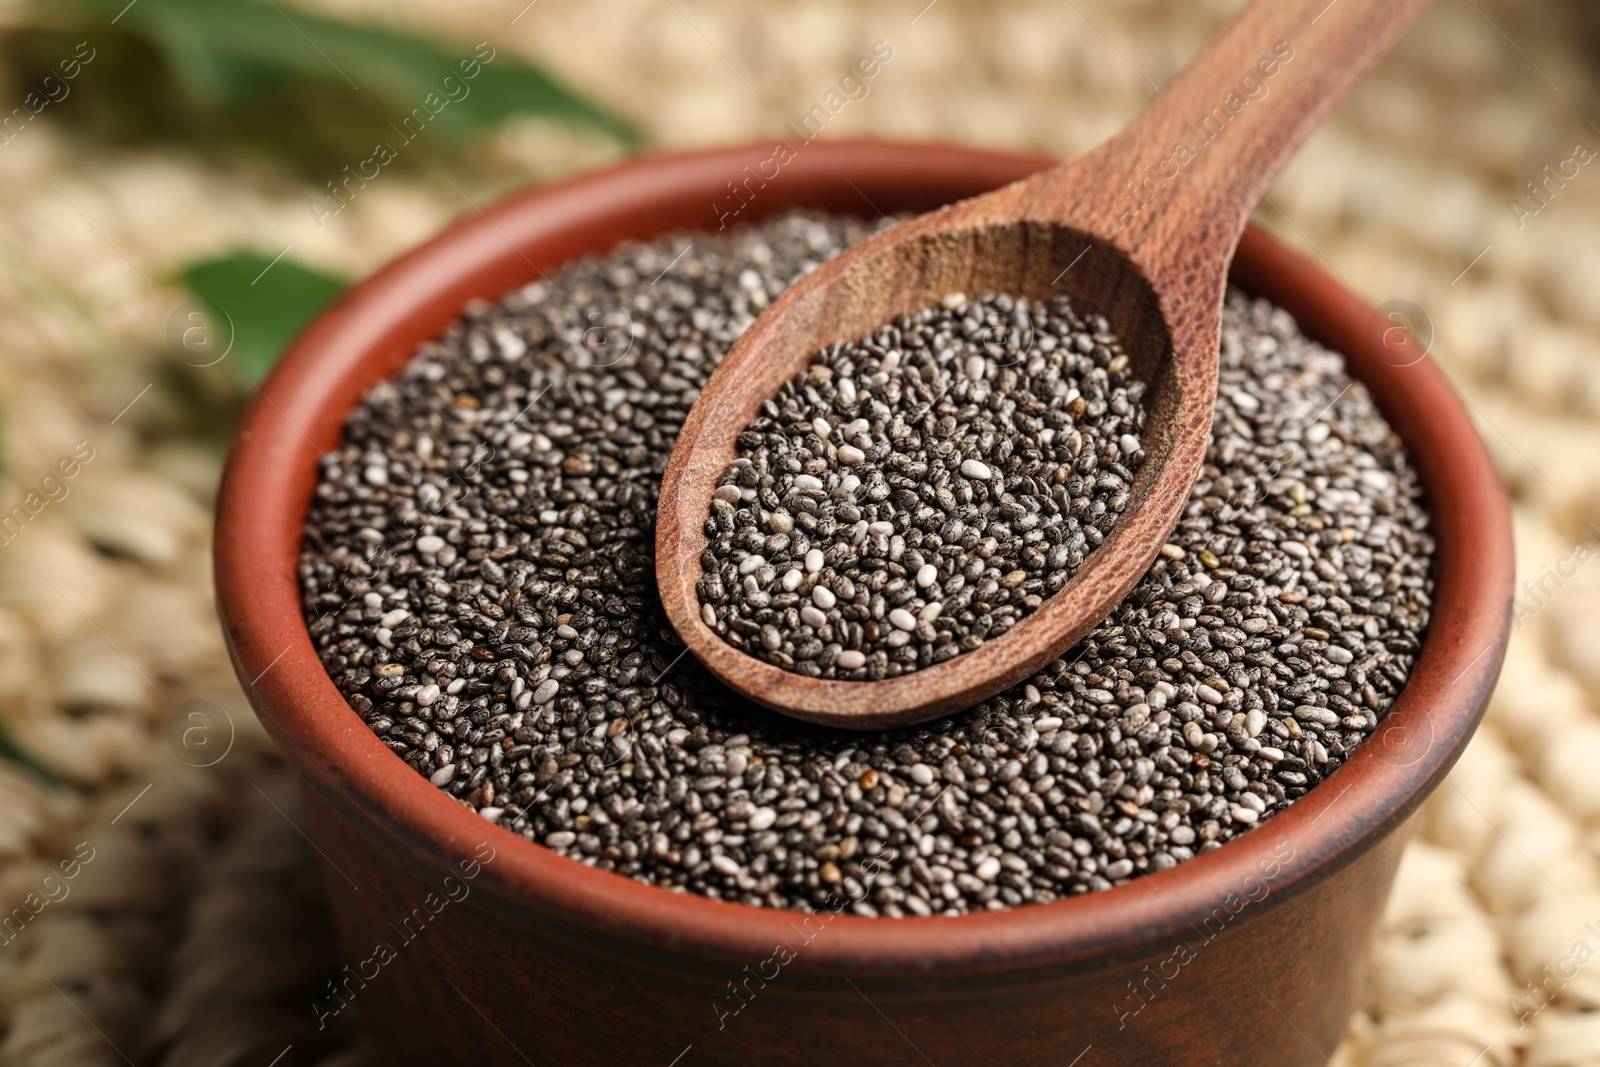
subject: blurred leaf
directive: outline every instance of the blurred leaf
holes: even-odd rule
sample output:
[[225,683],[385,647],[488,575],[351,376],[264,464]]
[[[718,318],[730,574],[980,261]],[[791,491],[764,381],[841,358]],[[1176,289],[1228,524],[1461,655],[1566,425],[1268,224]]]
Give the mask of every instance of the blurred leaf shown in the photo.
[[0,723],[0,758],[19,766],[47,785],[56,785],[59,780],[55,775],[36,760],[13,739],[3,723]]
[[598,129],[631,147],[640,143],[637,131],[607,110],[579,96],[533,66],[487,44],[450,51],[424,40],[375,26],[358,25],[315,14],[276,0],[116,0],[81,0],[104,17],[154,43],[190,94],[218,108],[252,100],[306,81],[330,82],[348,87],[351,92],[379,94],[394,108],[397,127],[410,114],[455,135],[475,131],[516,114],[542,114]]
[[181,271],[182,280],[195,295],[221,313],[230,329],[225,358],[246,388],[259,384],[291,341],[310,320],[346,288],[346,280],[312,269],[287,258],[276,260],[255,252],[240,252],[191,264]]

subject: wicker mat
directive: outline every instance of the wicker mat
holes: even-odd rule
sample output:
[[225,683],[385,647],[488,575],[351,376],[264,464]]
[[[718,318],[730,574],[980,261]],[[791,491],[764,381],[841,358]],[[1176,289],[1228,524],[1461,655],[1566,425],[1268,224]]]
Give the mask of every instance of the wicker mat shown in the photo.
[[[358,276],[499,190],[613,159],[607,144],[534,122],[509,126],[449,165],[388,174],[321,226],[305,205],[322,181],[207,155],[203,147],[116,149],[80,138],[45,114],[0,151],[0,332],[6,507],[78,447],[82,473],[0,555],[0,718],[57,782],[50,786],[0,762],[0,903],[44,902],[21,933],[0,935],[0,1060],[26,1066],[375,1064],[359,1029],[317,1031],[307,1001],[333,966],[309,847],[298,831],[296,783],[255,723],[225,660],[209,592],[209,510],[222,451],[207,421],[240,399],[226,373],[181,366],[162,339],[185,294],[169,280],[181,263],[246,245]],[[1600,1058],[1600,945],[1600,728],[1600,565],[1592,565],[1600,496],[1600,167],[1570,163],[1600,143],[1590,0],[1441,0],[1401,48],[1370,77],[1275,187],[1259,218],[1375,302],[1406,301],[1426,311],[1437,357],[1469,400],[1516,500],[1523,593],[1510,659],[1486,726],[1422,814],[1387,913],[1362,1005],[1333,1061],[1343,1065],[1584,1067]],[[895,50],[866,94],[829,119],[827,136],[867,133],[1078,153],[1123,124],[1237,6],[1230,0],[783,0],[625,0],[587,4],[423,0],[324,0],[339,11],[532,55],[640,122],[659,146],[769,137],[824,96],[878,39]],[[210,722],[220,759],[180,761],[171,735]],[[1546,166],[1569,175],[1527,194]]]

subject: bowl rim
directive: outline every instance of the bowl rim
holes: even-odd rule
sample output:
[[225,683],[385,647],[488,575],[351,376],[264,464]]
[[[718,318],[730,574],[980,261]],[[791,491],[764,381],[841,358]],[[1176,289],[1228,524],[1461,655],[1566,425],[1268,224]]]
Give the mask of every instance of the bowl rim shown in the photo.
[[[675,892],[576,862],[485,820],[428,782],[377,739],[345,701],[324,670],[301,614],[297,561],[301,527],[319,462],[360,393],[403,363],[474,297],[493,298],[578,255],[608,250],[624,239],[697,229],[688,207],[707,202],[712,221],[727,221],[724,184],[774,156],[774,143],[756,143],[649,156],[510,195],[485,209],[473,205],[441,233],[352,287],[303,331],[254,397],[237,431],[218,494],[214,563],[218,609],[236,671],[266,730],[318,794],[417,863],[448,870],[486,840],[496,851],[475,886],[558,927],[676,956],[747,962],[764,958],[795,933],[796,913]],[[1175,867],[1111,889],[1002,911],[892,920],[838,913],[787,969],[814,974],[881,975],[983,973],[1022,966],[1097,967],[1111,958],[1186,939],[1227,902],[1248,897],[1260,912],[1311,888],[1393,832],[1452,766],[1482,716],[1509,638],[1513,584],[1509,504],[1463,404],[1433,361],[1406,342],[1386,349],[1378,314],[1314,265],[1253,226],[1242,240],[1232,275],[1244,287],[1291,309],[1307,333],[1344,354],[1405,441],[1428,496],[1436,545],[1432,620],[1411,678],[1376,732],[1323,783],[1257,829]],[[746,206],[754,219],[802,205],[842,211],[865,200],[915,210],[1006,183],[1057,162],[1046,157],[933,144],[856,140],[805,142]]]

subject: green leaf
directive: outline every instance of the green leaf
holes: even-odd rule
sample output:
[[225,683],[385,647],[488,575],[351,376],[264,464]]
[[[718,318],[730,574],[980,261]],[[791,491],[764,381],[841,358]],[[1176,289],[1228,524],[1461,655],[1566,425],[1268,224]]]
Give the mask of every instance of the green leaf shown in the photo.
[[82,0],[105,18],[115,18],[119,27],[146,37],[159,49],[189,93],[215,107],[257,98],[298,82],[321,81],[380,96],[392,107],[397,132],[412,118],[410,129],[433,126],[452,135],[474,131],[516,114],[542,114],[602,130],[631,148],[640,142],[638,131],[612,113],[578,95],[533,66],[486,42],[450,50],[408,35],[373,26],[358,25],[307,12],[281,0],[134,0]]
[[346,281],[284,258],[276,260],[255,252],[241,252],[190,264],[181,271],[182,280],[195,295],[222,314],[219,323],[225,356],[244,385],[251,388],[259,384],[294,337],[346,287]]
[[4,724],[0,722],[0,758],[20,766],[48,786],[58,784],[58,778],[18,744],[11,736]]

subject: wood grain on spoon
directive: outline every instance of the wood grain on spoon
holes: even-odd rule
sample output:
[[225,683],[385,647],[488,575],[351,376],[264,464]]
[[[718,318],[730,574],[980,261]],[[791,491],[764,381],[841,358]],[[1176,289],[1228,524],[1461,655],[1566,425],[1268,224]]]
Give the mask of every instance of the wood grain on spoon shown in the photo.
[[[657,522],[657,580],[666,615],[695,656],[726,684],[752,700],[801,719],[857,730],[910,724],[968,707],[1030,676],[1097,626],[1143,576],[1180,517],[1204,459],[1215,402],[1220,316],[1229,262],[1251,211],[1295,150],[1367,68],[1393,45],[1429,0],[1255,0],[1127,129],[1085,156],[990,193],[899,223],[810,272],[776,300],[730,350],[687,416],[663,479]],[[880,681],[832,681],[795,674],[739,651],[703,623],[697,594],[711,495],[736,450],[736,440],[763,404],[827,345],[849,341],[952,293],[986,290],[1039,300],[1065,293],[1080,313],[1105,315],[1129,356],[1134,374],[1148,383],[1144,458],[1120,521],[1064,588],[1002,636],[942,663]]]

